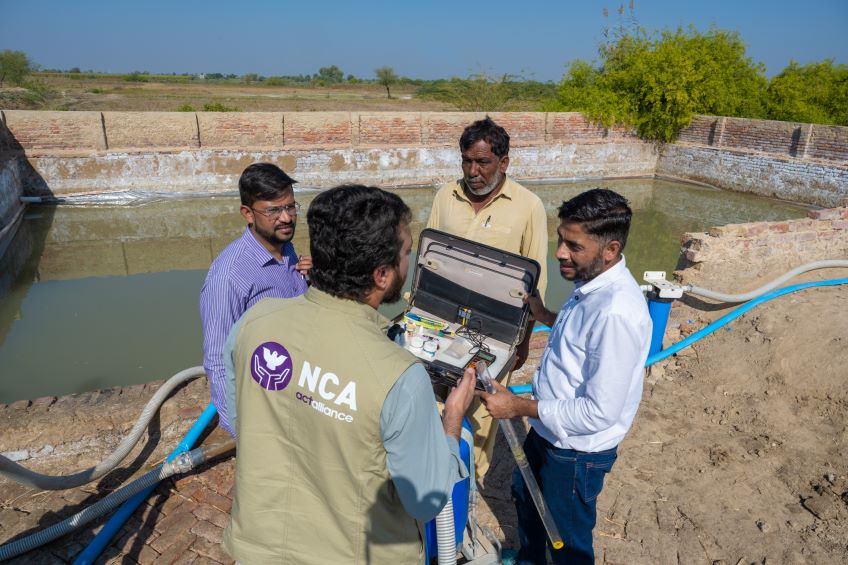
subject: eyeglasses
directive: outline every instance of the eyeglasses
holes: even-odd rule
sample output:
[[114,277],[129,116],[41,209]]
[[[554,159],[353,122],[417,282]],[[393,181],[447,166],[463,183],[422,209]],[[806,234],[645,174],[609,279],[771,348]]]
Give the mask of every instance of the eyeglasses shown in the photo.
[[251,207],[250,209],[255,212],[261,214],[270,219],[278,219],[284,211],[290,216],[294,216],[299,213],[301,206],[298,202],[282,206],[269,208],[265,210],[259,210]]

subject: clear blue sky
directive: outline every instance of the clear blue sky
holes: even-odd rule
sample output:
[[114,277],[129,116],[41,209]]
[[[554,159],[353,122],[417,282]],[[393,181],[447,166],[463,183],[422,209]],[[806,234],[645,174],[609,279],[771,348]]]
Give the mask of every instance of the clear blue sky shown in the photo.
[[[266,76],[316,73],[319,67],[337,64],[345,73],[372,79],[376,67],[390,65],[401,75],[426,79],[468,75],[474,72],[519,74],[542,81],[560,79],[569,60],[595,58],[603,26],[616,23],[618,2],[583,0],[456,2],[434,0],[417,2],[362,0],[241,1],[87,0],[0,0],[0,49],[24,50],[41,67],[109,71],[258,73]],[[634,0],[638,23],[651,31],[693,24],[703,32],[711,26],[738,31],[747,45],[750,58],[766,65],[768,76],[778,73],[792,59],[804,64],[829,58],[848,65],[848,0],[699,0]],[[610,18],[602,17],[603,7],[609,7]]]

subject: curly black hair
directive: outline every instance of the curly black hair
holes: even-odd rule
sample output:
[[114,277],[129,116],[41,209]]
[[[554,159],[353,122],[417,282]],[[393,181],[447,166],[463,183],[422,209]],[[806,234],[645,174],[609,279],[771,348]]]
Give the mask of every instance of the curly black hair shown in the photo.
[[584,192],[569,200],[563,202],[558,211],[558,217],[563,221],[580,223],[588,234],[593,235],[604,245],[612,241],[618,241],[623,251],[627,240],[632,216],[632,211],[626,199],[618,193],[608,189],[595,188]]
[[402,226],[411,221],[411,211],[399,196],[378,188],[359,185],[341,185],[321,193],[310,204],[307,215],[311,254],[313,263],[310,278],[315,287],[334,296],[362,301],[374,287],[373,272],[381,266],[398,266],[400,262]]

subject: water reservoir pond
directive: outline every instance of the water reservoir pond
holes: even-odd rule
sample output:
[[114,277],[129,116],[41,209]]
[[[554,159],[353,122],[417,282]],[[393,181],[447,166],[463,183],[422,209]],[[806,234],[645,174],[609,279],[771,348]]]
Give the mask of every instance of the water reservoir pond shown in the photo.
[[[221,250],[244,229],[236,197],[214,197],[159,200],[131,206],[31,206],[22,225],[0,259],[0,403],[164,379],[185,368],[202,364],[202,340],[197,297],[210,263]],[[640,282],[643,270],[673,271],[678,259],[681,233],[731,223],[804,217],[805,207],[744,194],[655,179],[627,179],[532,186],[548,210],[549,256],[549,281],[546,302],[550,309],[558,309],[572,288],[559,275],[553,256],[557,225],[556,210],[562,201],[594,186],[608,187],[628,197],[635,212],[626,254],[628,266]],[[413,236],[416,240],[428,217],[434,192],[431,187],[397,191],[413,210]],[[298,253],[309,253],[304,213],[293,243]],[[316,192],[298,192],[297,200],[307,206]],[[401,306],[383,307],[387,316],[398,312]]]

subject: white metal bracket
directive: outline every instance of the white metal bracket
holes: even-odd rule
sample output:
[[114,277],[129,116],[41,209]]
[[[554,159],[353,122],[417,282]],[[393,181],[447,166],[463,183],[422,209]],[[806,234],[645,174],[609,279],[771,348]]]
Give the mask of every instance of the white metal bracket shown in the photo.
[[683,294],[683,287],[679,285],[666,280],[666,272],[660,271],[645,271],[643,277],[644,281],[654,287],[657,292],[659,298],[670,298],[672,299],[681,298]]

